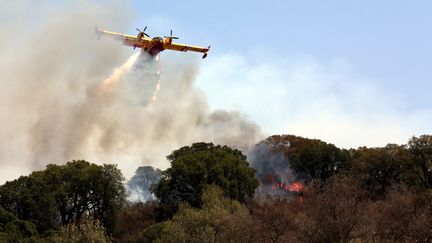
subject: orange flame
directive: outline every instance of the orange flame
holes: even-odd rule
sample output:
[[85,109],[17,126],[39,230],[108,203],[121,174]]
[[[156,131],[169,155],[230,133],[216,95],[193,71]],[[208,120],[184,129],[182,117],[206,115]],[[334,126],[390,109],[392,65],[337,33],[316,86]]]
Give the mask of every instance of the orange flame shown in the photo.
[[299,192],[303,191],[303,187],[304,188],[303,184],[297,181],[295,182],[294,182],[288,185],[286,185],[284,189],[287,191],[292,192]]
[[273,175],[269,175],[267,178],[269,183],[271,183],[271,187],[273,190],[277,190],[282,189],[288,192],[301,192],[304,190],[304,186],[301,182],[297,181],[294,182],[290,184],[286,184],[282,182],[278,181],[278,179]]

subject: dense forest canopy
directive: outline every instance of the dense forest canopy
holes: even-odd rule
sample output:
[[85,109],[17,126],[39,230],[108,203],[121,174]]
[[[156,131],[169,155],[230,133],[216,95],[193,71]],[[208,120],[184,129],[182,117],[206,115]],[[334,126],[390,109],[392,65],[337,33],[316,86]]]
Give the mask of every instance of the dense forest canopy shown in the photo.
[[59,165],[49,164],[45,170],[34,172],[28,176],[22,176],[18,179],[6,183],[0,187],[0,206],[20,219],[29,221],[35,224],[37,229],[41,234],[53,229],[58,229],[62,226],[78,222],[87,217],[91,217],[101,221],[108,232],[113,232],[118,212],[120,211],[125,201],[125,190],[122,182],[124,179],[121,173],[115,165],[109,164],[100,165],[92,164],[82,160],[69,162],[64,165]]
[[214,145],[211,143],[195,143],[191,146],[186,146],[174,151],[166,157],[171,161],[171,167],[165,171],[161,180],[153,189],[153,191],[163,206],[176,209],[180,203],[185,202],[194,207],[201,207],[203,203],[201,196],[203,189],[206,185],[215,185],[221,188],[226,196],[242,203],[247,203],[251,200],[255,190],[258,186],[259,182],[255,177],[255,170],[249,166],[245,156],[238,150],[233,149],[226,146]]
[[[404,145],[390,144],[383,147],[370,148],[364,147],[346,150],[317,139],[311,139],[290,135],[274,135],[260,142],[246,155],[240,151],[226,146],[202,142],[179,148],[167,156],[172,166],[163,172],[150,167],[140,167],[135,177],[126,184],[122,175],[114,164],[97,165],[83,160],[67,162],[63,165],[49,164],[45,169],[0,185],[0,241],[75,242],[308,242],[432,242],[432,135],[424,135],[410,138]],[[133,185],[137,192],[155,193],[156,199],[148,196],[146,202],[126,201],[126,185]]]

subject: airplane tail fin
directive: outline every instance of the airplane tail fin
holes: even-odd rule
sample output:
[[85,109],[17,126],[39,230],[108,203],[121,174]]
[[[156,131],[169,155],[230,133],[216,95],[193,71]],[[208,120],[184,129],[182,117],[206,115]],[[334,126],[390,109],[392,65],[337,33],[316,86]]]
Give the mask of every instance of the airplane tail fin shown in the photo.
[[207,52],[209,51],[211,46],[209,45],[207,49],[207,50],[202,57],[202,59],[206,58],[208,54]]

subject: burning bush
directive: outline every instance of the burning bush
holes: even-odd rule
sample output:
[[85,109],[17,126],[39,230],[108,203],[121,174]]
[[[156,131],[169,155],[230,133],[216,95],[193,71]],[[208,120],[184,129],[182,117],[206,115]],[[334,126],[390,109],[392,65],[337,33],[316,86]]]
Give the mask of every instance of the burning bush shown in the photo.
[[294,171],[291,167],[289,159],[282,151],[275,150],[271,145],[265,142],[259,142],[248,155],[248,160],[252,167],[257,170],[257,177],[260,181],[260,186],[256,193],[258,198],[269,196],[275,198],[288,197],[296,193],[302,192],[303,188],[303,183],[299,181]]

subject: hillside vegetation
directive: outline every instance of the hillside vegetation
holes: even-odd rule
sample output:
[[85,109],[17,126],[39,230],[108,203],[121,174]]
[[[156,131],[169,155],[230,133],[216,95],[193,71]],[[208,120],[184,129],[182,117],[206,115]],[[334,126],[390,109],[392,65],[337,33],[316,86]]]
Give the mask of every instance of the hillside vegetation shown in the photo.
[[[260,142],[246,155],[240,151],[226,146],[209,143],[197,143],[177,149],[167,156],[172,166],[157,176],[158,182],[150,187],[157,199],[144,202],[126,202],[126,190],[123,176],[114,164],[97,165],[83,160],[67,162],[63,165],[48,164],[45,170],[37,171],[0,186],[0,242],[432,242],[432,135],[425,135],[410,138],[404,145],[389,144],[384,147],[344,149],[317,139],[309,139],[292,135],[274,135]],[[139,181],[148,191],[148,179],[134,178],[134,188],[139,191]],[[146,167],[146,171],[156,171]]]

